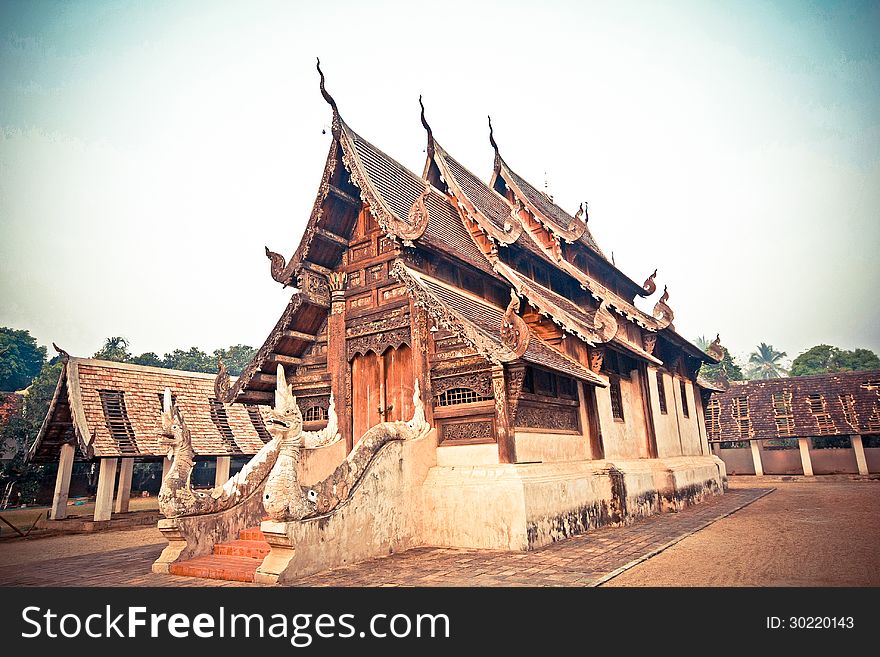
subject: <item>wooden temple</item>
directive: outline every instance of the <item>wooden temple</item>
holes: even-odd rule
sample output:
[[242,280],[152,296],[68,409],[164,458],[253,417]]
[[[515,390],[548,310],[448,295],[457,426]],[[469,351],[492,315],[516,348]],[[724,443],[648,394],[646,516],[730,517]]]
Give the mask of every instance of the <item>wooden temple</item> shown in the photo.
[[571,215],[520,176],[503,159],[490,127],[490,142],[496,154],[488,184],[469,171],[439,144],[421,109],[427,137],[427,159],[422,176],[410,171],[348,127],[321,78],[321,92],[332,108],[332,140],[317,197],[302,240],[289,260],[266,249],[274,280],[297,291],[257,355],[224,397],[225,402],[264,404],[272,400],[277,364],[283,365],[308,422],[320,422],[332,390],[338,401],[339,426],[349,448],[373,424],[410,417],[413,381],[418,380],[427,405],[427,420],[438,429],[440,451],[456,462],[509,463],[608,457],[649,458],[674,454],[708,454],[695,376],[702,362],[716,361],[675,332],[665,289],[650,315],[636,308],[633,299],[654,294],[656,270],[643,285],[634,282],[607,259],[590,232],[586,207]]

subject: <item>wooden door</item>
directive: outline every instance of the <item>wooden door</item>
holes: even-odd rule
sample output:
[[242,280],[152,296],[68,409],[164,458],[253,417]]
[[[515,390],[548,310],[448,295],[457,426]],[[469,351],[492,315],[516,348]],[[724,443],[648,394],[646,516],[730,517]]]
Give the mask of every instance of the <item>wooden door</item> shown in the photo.
[[414,386],[412,353],[410,347],[402,344],[399,348],[386,350],[383,355],[385,382],[385,407],[386,411],[384,421],[407,421],[412,418],[413,410],[413,390]]
[[351,363],[352,371],[351,381],[352,389],[352,434],[355,444],[367,430],[381,421],[379,411],[384,405],[382,397],[381,357],[371,351],[364,355],[356,354]]
[[380,356],[371,351],[365,355],[357,354],[352,361],[352,434],[355,444],[369,428],[383,421],[410,420],[413,412],[412,396],[414,383],[413,376],[412,353],[409,346],[403,345],[396,349],[390,347]]

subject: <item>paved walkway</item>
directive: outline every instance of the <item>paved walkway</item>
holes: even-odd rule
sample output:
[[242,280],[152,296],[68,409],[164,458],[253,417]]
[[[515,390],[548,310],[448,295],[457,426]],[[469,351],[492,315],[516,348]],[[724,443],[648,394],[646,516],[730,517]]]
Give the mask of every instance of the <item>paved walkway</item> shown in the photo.
[[[678,513],[659,514],[625,527],[597,529],[531,552],[519,553],[439,548],[419,548],[302,578],[293,584],[303,586],[593,586],[603,583],[718,520],[727,516],[771,492],[773,488],[734,488],[723,495]],[[152,574],[149,567],[164,547],[164,542],[109,551],[0,566],[0,586],[20,585],[37,586],[243,586],[239,583]],[[38,541],[28,545],[37,550]]]

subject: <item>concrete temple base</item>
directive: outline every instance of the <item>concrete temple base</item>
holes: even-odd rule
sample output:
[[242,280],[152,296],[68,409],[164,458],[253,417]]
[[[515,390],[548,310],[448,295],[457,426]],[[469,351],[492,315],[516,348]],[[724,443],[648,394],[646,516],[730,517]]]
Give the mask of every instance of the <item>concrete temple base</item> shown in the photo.
[[725,464],[713,456],[636,460],[580,461],[557,463],[458,465],[437,466],[435,431],[427,436],[413,441],[388,443],[376,456],[365,478],[347,501],[330,514],[296,522],[262,522],[261,529],[272,550],[256,571],[255,582],[283,584],[328,569],[421,546],[476,548],[521,551],[534,549],[599,526],[628,523],[638,518],[665,511],[675,511],[723,491],[726,484]]

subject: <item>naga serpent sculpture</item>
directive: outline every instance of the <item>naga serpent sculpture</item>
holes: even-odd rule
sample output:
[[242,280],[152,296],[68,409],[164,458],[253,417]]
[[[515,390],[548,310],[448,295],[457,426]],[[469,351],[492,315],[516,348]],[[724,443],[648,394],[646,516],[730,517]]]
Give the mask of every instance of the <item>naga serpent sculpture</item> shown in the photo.
[[163,480],[158,497],[159,510],[167,518],[210,514],[220,512],[231,508],[254,492],[266,478],[275,463],[279,449],[279,439],[273,438],[233,477],[223,484],[206,491],[193,490],[191,481],[194,464],[194,454],[190,432],[176,403],[172,403],[171,392],[166,387],[164,395],[160,444],[169,449],[169,458],[173,459],[170,470]]
[[364,434],[344,461],[324,480],[310,487],[300,486],[298,479],[298,466],[303,446],[309,446],[308,436],[302,430],[302,416],[290,386],[286,382],[283,369],[278,366],[275,411],[269,421],[280,437],[281,444],[279,457],[267,480],[263,495],[263,505],[270,519],[280,522],[296,521],[330,512],[349,497],[360,481],[379,450],[388,442],[415,438],[423,435],[429,426],[426,422],[417,379],[413,395],[414,415],[409,422],[386,422],[375,425]]
[[327,428],[316,432],[302,431],[303,418],[291,385],[287,384],[283,367],[279,363],[276,379],[275,404],[264,416],[266,427],[272,438],[237,474],[222,485],[203,491],[193,489],[191,483],[194,459],[191,435],[180,410],[172,400],[170,390],[166,389],[163,404],[161,444],[169,449],[172,465],[162,484],[158,498],[160,511],[167,518],[212,514],[232,508],[263,486],[263,505],[269,518],[278,521],[299,520],[331,511],[344,501],[356,487],[379,450],[389,441],[410,439],[423,435],[429,427],[426,421],[417,379],[413,394],[414,416],[409,422],[389,422],[378,424],[366,432],[349,455],[327,478],[311,487],[304,487],[299,484],[299,466],[303,448],[313,448],[327,445],[340,439],[333,398],[331,394]]
[[[295,413],[299,418],[299,430],[302,425],[296,401],[292,397],[293,409],[289,405],[289,400],[285,397],[279,405],[276,392],[276,407],[269,410],[264,420],[272,439],[234,476],[220,486],[202,491],[193,489],[191,482],[194,460],[191,434],[180,410],[172,401],[171,392],[166,387],[163,403],[161,445],[169,450],[168,457],[173,459],[170,470],[163,480],[158,497],[159,509],[166,518],[202,515],[220,512],[231,508],[259,489],[276,466],[280,456],[284,451],[285,440],[293,427],[287,428],[287,418]],[[298,432],[306,447],[321,447],[340,439],[333,397],[331,393],[327,427],[317,432]]]

